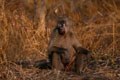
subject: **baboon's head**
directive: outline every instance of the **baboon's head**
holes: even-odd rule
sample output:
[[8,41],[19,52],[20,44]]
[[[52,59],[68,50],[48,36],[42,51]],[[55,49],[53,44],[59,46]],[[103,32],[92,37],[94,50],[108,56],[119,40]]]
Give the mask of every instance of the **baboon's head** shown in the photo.
[[64,20],[60,20],[57,22],[57,26],[56,26],[59,34],[62,35],[64,35],[66,32],[66,21]]

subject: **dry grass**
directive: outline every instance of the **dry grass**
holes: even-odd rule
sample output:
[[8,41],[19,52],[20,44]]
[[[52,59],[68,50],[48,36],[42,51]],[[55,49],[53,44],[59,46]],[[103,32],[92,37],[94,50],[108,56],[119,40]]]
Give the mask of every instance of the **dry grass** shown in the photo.
[[[20,0],[11,0],[7,2],[9,0],[0,0],[0,80],[47,80],[49,77],[49,80],[56,80],[57,78],[61,80],[67,80],[65,79],[73,80],[73,79],[77,80],[80,78],[84,80],[83,78],[87,77],[88,79],[93,80],[107,80],[106,77],[107,77],[111,80],[119,80],[120,78],[120,47],[120,1],[118,0],[100,0],[102,1],[96,0],[91,0],[89,1],[85,0],[85,2],[81,3],[78,1],[80,0],[75,0],[77,1],[74,6],[76,8],[71,10],[70,6],[70,2],[66,0],[64,4],[64,8],[59,10],[64,10],[65,13],[74,22],[74,26],[73,28],[76,35],[79,40],[83,46],[84,47],[89,49],[94,52],[93,53],[94,60],[91,60],[87,70],[85,71],[86,73],[85,77],[83,75],[82,77],[68,73],[61,74],[61,71],[60,73],[55,71],[45,70],[40,70],[32,68],[30,69],[24,69],[20,66],[17,65],[13,63],[14,61],[27,60],[33,62],[41,59],[46,58],[46,51],[50,32],[47,32],[47,36],[45,35],[43,36],[38,29],[34,29],[34,25],[33,20],[30,15],[34,16],[33,15],[33,13],[29,15],[30,10],[23,4],[18,1]],[[48,29],[52,30],[52,26],[54,26],[54,22],[50,21],[53,20],[53,14],[51,13],[48,15],[50,19],[48,19],[46,24],[49,25]],[[50,5],[55,5],[56,0],[54,0],[55,2],[54,3],[50,2],[48,7],[52,6]],[[82,5],[82,7],[81,8],[80,4]],[[96,76],[101,75],[98,77]]]

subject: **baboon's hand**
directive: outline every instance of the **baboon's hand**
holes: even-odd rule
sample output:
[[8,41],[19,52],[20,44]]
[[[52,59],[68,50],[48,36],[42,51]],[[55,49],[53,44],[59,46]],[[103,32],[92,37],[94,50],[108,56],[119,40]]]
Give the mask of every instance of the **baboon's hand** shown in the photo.
[[92,52],[84,48],[80,47],[79,46],[76,50],[76,53],[80,54],[84,54],[87,55],[91,53]]

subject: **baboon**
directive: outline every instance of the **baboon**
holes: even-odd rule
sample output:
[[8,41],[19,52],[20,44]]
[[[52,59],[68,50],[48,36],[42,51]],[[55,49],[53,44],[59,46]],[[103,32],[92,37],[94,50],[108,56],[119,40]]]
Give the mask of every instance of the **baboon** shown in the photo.
[[[82,64],[86,63],[86,61],[90,52],[91,51],[89,51],[86,49],[82,47],[82,46],[77,39],[74,34],[66,18],[60,18],[62,19],[58,20],[57,24],[52,33],[51,34],[50,41],[48,47],[48,61],[50,62],[51,66],[51,68],[59,70],[66,70],[66,68],[70,70],[72,70],[72,69],[76,71],[78,73],[82,71],[84,65]],[[73,67],[70,67],[71,66]]]
[[74,34],[66,18],[61,18],[61,19],[57,21],[57,25],[56,26],[53,30],[51,34],[50,40],[48,46],[48,58],[47,60],[43,60],[35,62],[35,65],[34,66],[41,69],[51,69],[64,70],[66,71],[70,70],[74,71],[78,73],[80,73],[84,70],[84,66],[85,66],[87,61],[86,60],[88,59],[91,52],[84,48],[82,46],[77,39]]

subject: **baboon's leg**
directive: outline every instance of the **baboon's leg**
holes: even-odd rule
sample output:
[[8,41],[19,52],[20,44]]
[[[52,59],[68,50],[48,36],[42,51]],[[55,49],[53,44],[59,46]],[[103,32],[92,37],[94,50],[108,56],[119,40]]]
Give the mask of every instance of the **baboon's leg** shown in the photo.
[[60,55],[56,53],[53,53],[52,63],[52,67],[53,69],[62,70],[64,69],[64,67],[61,61]]
[[62,53],[60,57],[62,62],[65,68],[69,63],[70,61],[69,58],[69,54]]
[[76,55],[75,64],[75,70],[77,73],[81,73],[84,72],[85,68],[87,64],[87,55],[81,54],[80,53]]

